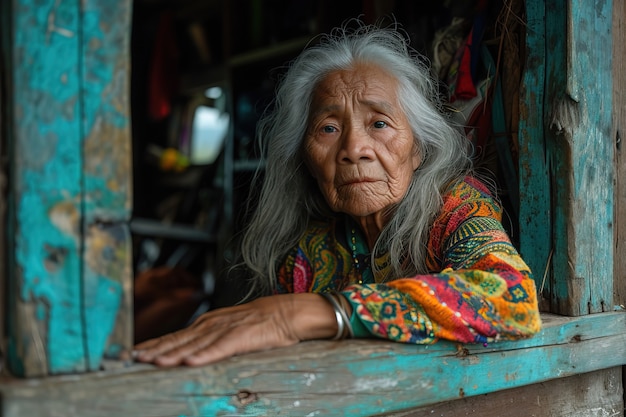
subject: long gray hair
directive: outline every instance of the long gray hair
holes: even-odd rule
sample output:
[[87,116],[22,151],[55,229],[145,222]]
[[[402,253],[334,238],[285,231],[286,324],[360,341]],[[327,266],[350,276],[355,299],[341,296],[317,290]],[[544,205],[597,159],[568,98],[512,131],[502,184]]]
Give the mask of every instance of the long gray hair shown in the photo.
[[395,208],[374,248],[372,256],[383,251],[389,251],[392,271],[386,280],[426,273],[426,247],[430,227],[442,204],[442,193],[446,187],[464,176],[470,169],[468,142],[443,114],[437,86],[422,57],[409,46],[406,35],[396,29],[359,24],[356,29],[338,28],[304,50],[293,62],[279,85],[271,111],[265,113],[258,125],[258,138],[263,146],[266,159],[263,183],[257,207],[245,232],[241,248],[243,261],[252,272],[254,289],[274,290],[277,279],[277,269],[287,254],[298,242],[311,219],[329,218],[337,214],[331,212],[316,184],[303,162],[302,149],[312,97],[316,87],[325,76],[333,71],[349,69],[360,63],[376,64],[391,74],[399,81],[398,94],[400,103],[409,121],[422,161],[413,178],[405,197]]

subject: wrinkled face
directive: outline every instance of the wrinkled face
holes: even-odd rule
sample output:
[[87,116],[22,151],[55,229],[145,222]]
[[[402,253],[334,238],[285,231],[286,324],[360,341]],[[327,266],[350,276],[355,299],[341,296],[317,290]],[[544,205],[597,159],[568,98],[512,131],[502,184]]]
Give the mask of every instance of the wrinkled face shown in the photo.
[[377,66],[361,64],[352,69],[330,73],[318,86],[314,95],[304,146],[305,160],[329,206],[333,211],[346,213],[354,217],[369,216],[391,207],[400,201],[406,193],[413,173],[419,166],[421,159],[416,148],[411,129],[397,98],[397,80]]

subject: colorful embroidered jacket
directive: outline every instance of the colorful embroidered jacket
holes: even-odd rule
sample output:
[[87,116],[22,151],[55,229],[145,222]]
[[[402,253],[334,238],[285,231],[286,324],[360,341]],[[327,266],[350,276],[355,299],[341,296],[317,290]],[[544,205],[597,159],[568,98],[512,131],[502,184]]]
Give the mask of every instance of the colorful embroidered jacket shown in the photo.
[[501,210],[482,183],[475,179],[468,177],[445,194],[442,208],[431,229],[428,242],[427,266],[431,273],[381,282],[384,275],[387,254],[374,259],[382,273],[373,276],[363,238],[351,225],[342,225],[340,221],[318,222],[311,224],[297,246],[288,256],[280,268],[278,292],[323,292],[333,289],[340,290],[354,308],[351,321],[357,337],[379,337],[407,343],[431,343],[440,338],[467,343],[485,343],[500,339],[517,339],[531,336],[539,330],[541,325],[534,282],[530,270],[511,243],[501,224]]

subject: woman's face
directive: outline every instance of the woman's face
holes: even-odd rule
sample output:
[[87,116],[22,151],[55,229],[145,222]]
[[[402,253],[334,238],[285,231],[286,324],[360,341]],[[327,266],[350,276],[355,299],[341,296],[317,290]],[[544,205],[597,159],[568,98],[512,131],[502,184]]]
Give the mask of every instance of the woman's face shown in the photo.
[[355,217],[369,216],[391,207],[403,198],[409,186],[413,172],[417,169],[421,161],[408,121],[400,106],[397,96],[397,80],[378,66],[362,64],[351,69],[332,72],[320,82],[314,94],[304,145],[305,160],[330,208],[337,212],[343,212]]

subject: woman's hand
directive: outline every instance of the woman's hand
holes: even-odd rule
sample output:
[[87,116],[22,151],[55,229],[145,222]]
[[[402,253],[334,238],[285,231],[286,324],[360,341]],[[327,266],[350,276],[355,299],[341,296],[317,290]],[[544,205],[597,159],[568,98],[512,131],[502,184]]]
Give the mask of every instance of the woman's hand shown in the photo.
[[277,295],[261,298],[246,304],[216,310],[205,313],[187,328],[158,338],[146,341],[135,346],[136,361],[153,363],[160,366],[174,366],[182,364],[197,366],[217,361],[239,354],[292,345],[303,340],[329,338],[337,332],[337,324],[333,310],[329,303],[316,293]]

